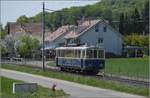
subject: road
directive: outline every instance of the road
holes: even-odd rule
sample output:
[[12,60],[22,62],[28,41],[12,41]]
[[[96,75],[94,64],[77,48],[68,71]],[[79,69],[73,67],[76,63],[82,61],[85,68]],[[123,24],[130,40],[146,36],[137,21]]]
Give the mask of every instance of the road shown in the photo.
[[16,71],[9,70],[3,69],[1,69],[1,76],[3,76],[14,79],[19,80],[21,80],[25,82],[32,82],[37,83],[42,86],[45,87],[49,87],[50,89],[55,82],[57,86],[56,88],[58,89],[62,89],[67,93],[71,95],[71,98],[145,98],[142,96],[135,95],[119,92],[115,91],[106,89],[102,89],[100,88],[94,87],[83,85],[76,83],[66,81],[62,80],[54,79],[50,78],[37,75],[30,74]]
[[[2,60],[4,61],[0,61],[1,64],[13,64],[23,66],[29,66],[42,68],[43,67],[42,63],[43,65],[42,61],[31,61],[33,60],[27,61],[12,61],[8,60],[6,61]],[[45,61],[45,68],[56,69],[60,69],[57,67],[49,66],[47,63],[50,61]]]

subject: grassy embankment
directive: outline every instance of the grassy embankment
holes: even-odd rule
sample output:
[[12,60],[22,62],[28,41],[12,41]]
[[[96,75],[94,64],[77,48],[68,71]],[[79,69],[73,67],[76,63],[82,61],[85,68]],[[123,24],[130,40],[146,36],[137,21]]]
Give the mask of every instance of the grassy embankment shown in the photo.
[[59,90],[55,91],[55,94],[51,89],[40,87],[42,86],[38,86],[38,90],[35,92],[31,94],[24,94],[26,93],[22,94],[13,94],[12,91],[12,87],[14,82],[17,83],[24,83],[21,81],[15,80],[3,77],[1,77],[1,89],[0,96],[3,98],[64,98],[64,96],[66,96],[65,98],[67,97],[67,93],[66,95],[63,90]]
[[[121,75],[126,76],[139,78],[143,78],[147,79],[149,76],[149,64],[148,57],[143,57],[145,58],[116,58],[106,59],[105,66],[105,72],[110,74]],[[56,66],[55,61],[51,61],[47,64],[50,66]]]
[[95,79],[91,77],[78,76],[65,73],[56,72],[50,71],[46,71],[44,72],[40,69],[27,67],[23,66],[10,65],[6,64],[8,65],[5,64],[5,66],[3,63],[2,68],[15,70],[23,72],[31,73],[32,74],[36,74],[49,77],[54,78],[70,81],[79,83],[92,86],[103,88],[117,90],[115,91],[120,91],[130,93],[146,96],[148,96],[148,88],[140,87],[142,88],[131,86],[129,86],[124,84],[120,84],[120,83],[101,80]]

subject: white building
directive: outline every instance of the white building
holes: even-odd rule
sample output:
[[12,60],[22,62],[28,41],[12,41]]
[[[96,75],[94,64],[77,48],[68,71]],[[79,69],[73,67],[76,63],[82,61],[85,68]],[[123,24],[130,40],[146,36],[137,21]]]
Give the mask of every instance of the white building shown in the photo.
[[58,40],[55,40],[55,44],[53,41],[51,44],[52,45],[58,46],[59,42],[62,44],[68,43],[66,44],[77,43],[75,44],[79,45],[85,44],[95,46],[100,46],[104,47],[106,52],[108,53],[112,53],[118,55],[120,55],[122,51],[122,36],[119,32],[114,29],[106,22],[102,20],[87,20],[89,21],[85,21],[81,22],[78,26],[72,26],[74,27],[67,32],[68,33],[63,33],[63,36],[61,37],[59,36]]

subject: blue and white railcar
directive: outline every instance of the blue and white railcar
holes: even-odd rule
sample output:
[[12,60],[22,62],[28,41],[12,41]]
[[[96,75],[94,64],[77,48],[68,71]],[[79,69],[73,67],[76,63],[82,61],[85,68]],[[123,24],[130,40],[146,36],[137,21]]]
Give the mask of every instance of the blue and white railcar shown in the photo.
[[56,65],[62,69],[60,70],[72,70],[77,71],[86,72],[94,74],[97,74],[100,70],[105,68],[105,53],[104,48],[94,47],[81,46],[79,47],[62,47],[56,48]]

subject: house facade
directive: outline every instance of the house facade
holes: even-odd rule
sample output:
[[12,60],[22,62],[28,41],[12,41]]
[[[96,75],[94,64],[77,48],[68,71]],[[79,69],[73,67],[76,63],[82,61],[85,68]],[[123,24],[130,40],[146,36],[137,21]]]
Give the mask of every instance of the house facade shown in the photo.
[[42,36],[41,38],[42,34],[42,23],[26,23],[20,24],[22,23],[9,22],[7,25],[8,34],[12,36],[17,38],[18,37],[24,34],[31,35],[31,36],[37,38],[40,42],[42,40]]
[[68,33],[69,33],[69,31],[73,29],[74,26],[72,25],[64,25],[66,26],[59,27],[56,31],[52,32],[48,32],[50,33],[46,36],[45,41],[45,49],[53,49],[60,46],[64,46],[66,43],[65,38],[64,40],[64,36]]
[[85,44],[91,46],[95,46],[104,47],[107,54],[108,53],[112,53],[117,55],[121,55],[122,51],[122,35],[117,31],[110,26],[106,21],[102,20],[86,20],[88,21],[84,21],[79,24],[77,25],[79,26],[73,26],[69,31],[68,29],[67,33],[63,33],[63,36],[59,36],[52,42],[48,44],[52,46],[57,46],[57,47],[62,45],[67,44],[85,45]]

